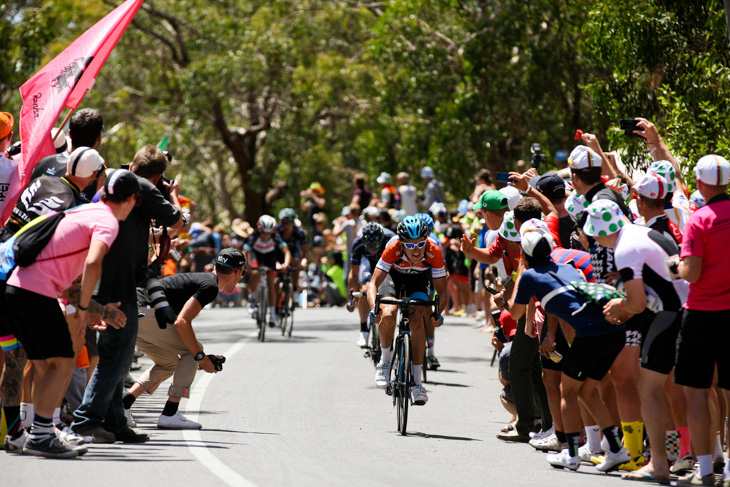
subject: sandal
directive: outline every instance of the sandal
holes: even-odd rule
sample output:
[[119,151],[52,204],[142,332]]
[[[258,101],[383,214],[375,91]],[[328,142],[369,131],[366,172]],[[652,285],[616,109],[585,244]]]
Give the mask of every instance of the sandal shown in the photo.
[[502,427],[500,431],[503,433],[506,433],[511,431],[514,430],[514,426],[512,424],[508,424],[503,427]]

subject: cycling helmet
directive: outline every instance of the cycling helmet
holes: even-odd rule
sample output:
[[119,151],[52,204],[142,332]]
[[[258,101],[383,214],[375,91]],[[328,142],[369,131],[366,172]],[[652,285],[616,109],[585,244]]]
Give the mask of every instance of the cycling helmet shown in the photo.
[[296,212],[291,208],[285,208],[279,212],[278,217],[280,221],[288,221],[293,222],[296,220],[297,216]]
[[259,218],[257,224],[257,228],[259,232],[264,233],[273,233],[276,226],[276,220],[272,216],[268,215],[264,215]]
[[415,217],[423,221],[427,224],[428,228],[429,231],[433,229],[434,227],[434,222],[433,218],[429,215],[425,213],[416,213]]
[[380,247],[384,239],[384,231],[382,226],[375,222],[369,222],[362,228],[362,240],[368,250],[375,250]]
[[408,216],[403,221],[398,224],[397,233],[400,240],[413,239],[419,239],[427,236],[429,232],[428,225],[424,221],[413,216]]

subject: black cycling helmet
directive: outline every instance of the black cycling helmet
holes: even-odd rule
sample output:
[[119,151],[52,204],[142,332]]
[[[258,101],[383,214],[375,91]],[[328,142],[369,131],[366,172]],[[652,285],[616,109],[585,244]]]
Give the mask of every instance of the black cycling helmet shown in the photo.
[[366,249],[371,251],[379,249],[383,242],[385,236],[383,228],[378,222],[370,222],[365,224],[362,230],[362,235],[361,237],[365,245]]
[[397,230],[397,234],[400,240],[413,239],[417,239],[425,237],[430,233],[426,222],[418,218],[412,216],[408,216],[398,224]]
[[288,221],[293,222],[297,219],[297,215],[295,211],[291,208],[284,208],[279,212],[278,216],[280,221]]

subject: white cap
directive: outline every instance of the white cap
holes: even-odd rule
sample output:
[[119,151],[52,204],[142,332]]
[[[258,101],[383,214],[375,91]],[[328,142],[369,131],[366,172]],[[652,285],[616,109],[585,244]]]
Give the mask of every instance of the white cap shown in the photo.
[[521,247],[523,252],[530,257],[548,257],[554,248],[555,244],[549,232],[541,229],[535,229],[524,234],[521,241]]
[[375,181],[379,184],[390,184],[392,179],[390,174],[386,172],[381,172],[379,176]]
[[596,152],[584,145],[580,145],[575,147],[568,158],[568,165],[573,169],[580,169],[596,167],[601,167],[602,163],[602,159]]
[[421,174],[420,173],[421,178],[426,178],[433,179],[434,177],[434,172],[432,168],[427,166],[422,169]]
[[668,193],[669,187],[665,178],[656,173],[647,173],[633,186],[633,190],[637,192],[640,196],[652,199],[664,199]]
[[[66,150],[67,146],[67,140],[65,134],[62,129],[58,128],[53,128],[51,131],[51,136],[54,140],[54,146],[57,152],[61,152]],[[55,135],[59,132],[58,136]]]
[[730,163],[724,158],[718,155],[710,154],[699,159],[694,169],[695,171],[696,179],[708,185],[715,186],[720,186],[727,185],[730,180]]
[[352,211],[350,207],[348,206],[344,206],[341,212],[342,217],[343,216],[347,216],[350,215]]
[[519,191],[515,187],[507,185],[499,190],[502,194],[506,197],[509,209],[513,210],[518,201],[522,198],[522,196]]
[[104,164],[104,160],[95,149],[85,147],[81,147],[74,150],[71,154],[67,162],[67,174],[81,178],[85,178],[94,175]]
[[522,223],[520,230],[520,237],[524,238],[525,233],[532,231],[538,230],[543,231],[548,234],[550,234],[550,230],[545,222],[539,219],[532,218]]

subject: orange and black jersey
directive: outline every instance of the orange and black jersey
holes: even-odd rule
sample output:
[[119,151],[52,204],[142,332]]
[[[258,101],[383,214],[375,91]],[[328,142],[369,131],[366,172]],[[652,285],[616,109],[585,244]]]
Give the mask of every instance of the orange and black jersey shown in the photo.
[[400,240],[393,241],[386,247],[376,267],[394,276],[399,275],[421,275],[435,279],[446,277],[446,271],[443,254],[439,246],[429,239],[427,239],[423,257],[421,261],[415,264],[410,263],[404,253],[403,247]]

